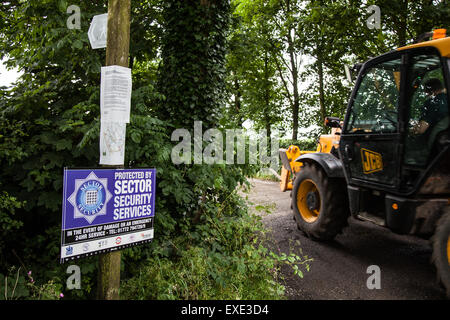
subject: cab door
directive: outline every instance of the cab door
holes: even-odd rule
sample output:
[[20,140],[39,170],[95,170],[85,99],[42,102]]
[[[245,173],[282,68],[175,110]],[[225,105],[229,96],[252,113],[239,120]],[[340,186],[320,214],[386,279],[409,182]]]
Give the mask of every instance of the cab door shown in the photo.
[[346,176],[350,185],[359,186],[370,186],[371,188],[384,190],[389,189],[396,189],[400,183],[399,178],[400,153],[399,112],[403,103],[402,91],[404,69],[403,56],[400,52],[387,54],[366,63],[363,67],[352,95],[348,108],[340,143],[340,155],[343,162]]

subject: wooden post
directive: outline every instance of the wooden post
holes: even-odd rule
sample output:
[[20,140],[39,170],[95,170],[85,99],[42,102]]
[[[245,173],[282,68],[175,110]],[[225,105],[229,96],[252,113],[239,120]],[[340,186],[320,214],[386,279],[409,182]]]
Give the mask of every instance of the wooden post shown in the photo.
[[[108,7],[107,45],[106,50],[106,66],[115,65],[128,67],[129,59],[131,0],[108,0]],[[99,255],[98,286],[97,299],[102,300],[119,300],[120,274],[121,252],[119,250],[108,253]],[[111,168],[119,168],[116,166],[104,166]]]
[[106,66],[113,65],[128,67],[129,59],[130,29],[131,0],[108,0],[108,22],[107,37],[106,60]]

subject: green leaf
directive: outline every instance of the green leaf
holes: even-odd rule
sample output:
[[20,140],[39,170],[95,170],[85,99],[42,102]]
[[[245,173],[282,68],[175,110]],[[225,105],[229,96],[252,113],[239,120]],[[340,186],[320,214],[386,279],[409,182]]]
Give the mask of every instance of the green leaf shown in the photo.
[[61,139],[56,142],[56,149],[57,151],[66,150],[64,149],[70,150],[72,148],[72,144],[71,140],[65,139]]
[[72,45],[72,48],[81,49],[83,48],[83,42],[79,40],[75,40]]
[[66,13],[68,5],[66,0],[59,0],[58,3],[58,7],[60,11]]
[[136,143],[137,144],[139,144],[141,141],[141,135],[137,132],[133,132],[132,131],[131,136],[132,141]]

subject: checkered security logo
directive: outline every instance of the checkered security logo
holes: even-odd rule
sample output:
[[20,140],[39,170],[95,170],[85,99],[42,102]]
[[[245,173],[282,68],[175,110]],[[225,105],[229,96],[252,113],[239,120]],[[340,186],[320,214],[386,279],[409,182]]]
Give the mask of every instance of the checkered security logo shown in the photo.
[[74,207],[74,219],[83,218],[90,224],[94,221],[97,216],[106,215],[106,205],[112,196],[107,187],[108,178],[98,178],[93,171],[84,179],[75,179],[75,189],[68,199],[69,203]]

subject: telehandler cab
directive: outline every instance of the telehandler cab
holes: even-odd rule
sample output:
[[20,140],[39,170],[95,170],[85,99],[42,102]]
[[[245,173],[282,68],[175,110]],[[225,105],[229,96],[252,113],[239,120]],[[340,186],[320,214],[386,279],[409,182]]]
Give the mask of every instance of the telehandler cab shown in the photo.
[[286,149],[280,149],[282,164],[281,191],[291,190],[293,214],[298,227],[309,237],[316,240],[331,240],[347,225],[348,216],[370,221],[400,234],[410,234],[432,239],[432,261],[436,267],[438,278],[446,289],[447,296],[450,297],[450,140],[449,123],[450,61],[450,40],[445,29],[439,29],[424,36],[433,39],[415,43],[379,56],[359,65],[357,80],[349,101],[344,121],[336,118],[325,118],[326,125],[333,128],[331,135],[321,135],[316,151],[301,151],[295,144]]

